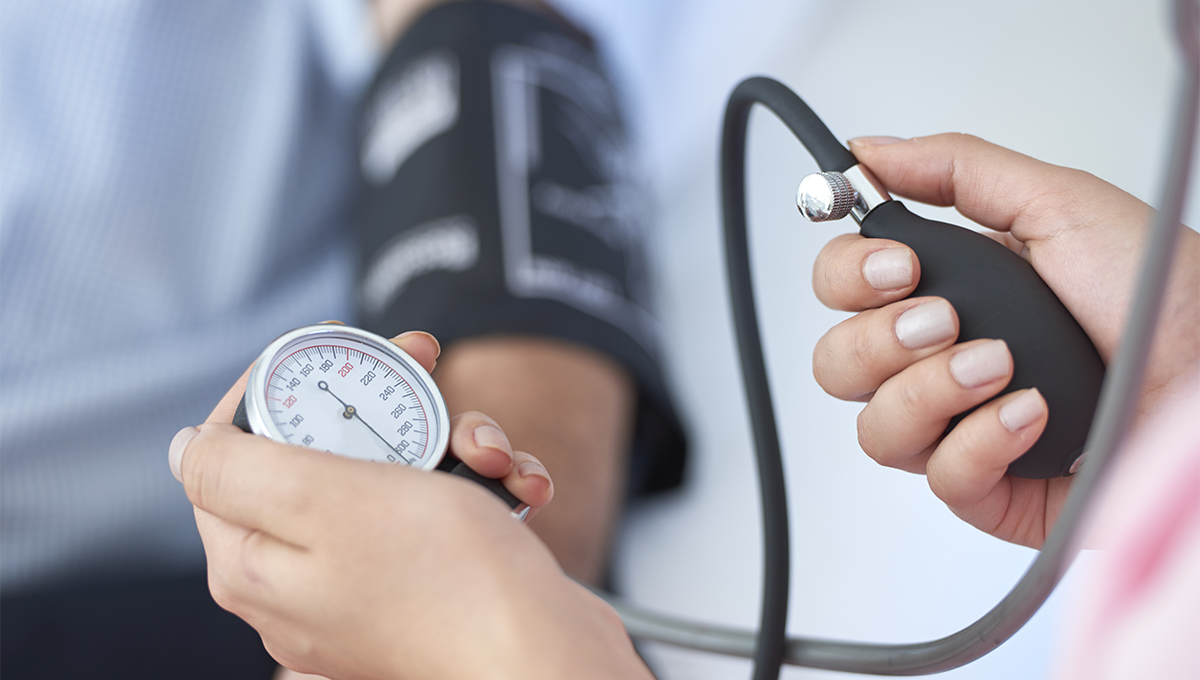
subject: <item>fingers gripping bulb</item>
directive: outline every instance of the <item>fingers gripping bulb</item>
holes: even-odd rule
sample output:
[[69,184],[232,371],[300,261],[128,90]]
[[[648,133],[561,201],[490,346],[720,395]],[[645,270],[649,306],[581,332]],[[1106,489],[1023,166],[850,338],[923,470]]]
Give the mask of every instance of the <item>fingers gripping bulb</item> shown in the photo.
[[822,172],[808,175],[801,180],[796,193],[796,203],[801,214],[811,222],[819,222],[839,220],[847,216],[854,206],[857,199],[857,192],[848,179],[843,174],[836,172]]

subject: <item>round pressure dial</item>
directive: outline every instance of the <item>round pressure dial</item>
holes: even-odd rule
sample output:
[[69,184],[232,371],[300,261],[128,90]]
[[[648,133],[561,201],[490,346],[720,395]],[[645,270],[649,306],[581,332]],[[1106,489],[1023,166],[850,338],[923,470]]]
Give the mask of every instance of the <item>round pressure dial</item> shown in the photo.
[[452,455],[447,455],[450,426],[445,403],[431,376],[419,363],[389,340],[363,330],[339,324],[319,324],[290,331],[269,344],[249,372],[245,394],[233,422],[245,430],[278,441],[319,449],[349,457],[410,466],[425,470],[438,469],[482,483],[518,511],[525,506],[497,480],[481,477]]
[[270,344],[251,370],[243,403],[250,430],[276,440],[321,449],[346,456],[432,469],[440,463],[449,439],[449,421],[445,404],[430,375],[411,357],[385,338],[354,328],[330,323],[292,330]]

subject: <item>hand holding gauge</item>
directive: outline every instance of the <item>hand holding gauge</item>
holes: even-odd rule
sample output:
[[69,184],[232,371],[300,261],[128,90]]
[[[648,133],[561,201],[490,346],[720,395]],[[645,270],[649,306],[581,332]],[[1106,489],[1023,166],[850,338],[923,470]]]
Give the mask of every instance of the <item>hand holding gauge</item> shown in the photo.
[[[327,379],[316,364],[312,373],[287,395],[298,394],[291,410],[307,405],[302,423],[318,415],[329,420],[313,439],[342,434],[360,441],[380,441],[365,425],[388,437],[403,425],[384,412],[396,425],[380,424],[369,400],[349,387],[351,378],[379,402],[379,376],[362,386],[357,348],[404,376],[427,412],[441,417],[428,432],[429,445],[390,466],[381,442],[374,451],[357,449],[354,456],[329,455],[323,449],[288,445],[286,439],[249,435],[230,423],[244,399],[247,407],[258,399],[244,397],[251,373],[248,369],[199,428],[183,428],[170,444],[170,466],[194,507],[196,524],[206,552],[210,588],[215,602],[257,628],[269,653],[288,668],[332,677],[474,677],[516,674],[504,661],[525,662],[540,650],[524,647],[513,657],[514,641],[502,632],[527,630],[520,640],[540,645],[548,636],[574,630],[585,644],[598,638],[576,630],[591,625],[565,606],[557,616],[532,616],[521,605],[532,591],[548,602],[580,601],[608,621],[593,594],[566,578],[545,545],[476,485],[409,468],[437,468],[438,451],[457,457],[484,476],[502,478],[505,487],[535,510],[548,504],[554,489],[545,468],[530,454],[513,450],[502,428],[485,414],[468,410],[448,420],[415,376],[428,375],[440,350],[435,339],[426,333],[408,333],[390,341],[372,337],[385,351],[344,341],[360,336],[357,330],[322,325],[308,330],[349,330],[349,335],[322,335],[321,343],[350,348],[354,369],[341,377],[332,366]],[[415,363],[412,373],[389,359],[393,342]],[[411,450],[421,442],[414,425],[408,435]],[[344,405],[317,385],[322,380]]]
[[529,509],[498,480],[481,476],[448,451],[451,427],[445,403],[429,373],[413,358],[391,342],[372,333],[344,325],[326,323],[299,328],[282,335],[266,348],[249,372],[245,393],[232,422],[246,431],[278,441],[314,448],[353,458],[399,464],[426,470],[436,469],[476,481],[491,490],[512,508],[514,516],[526,520]]

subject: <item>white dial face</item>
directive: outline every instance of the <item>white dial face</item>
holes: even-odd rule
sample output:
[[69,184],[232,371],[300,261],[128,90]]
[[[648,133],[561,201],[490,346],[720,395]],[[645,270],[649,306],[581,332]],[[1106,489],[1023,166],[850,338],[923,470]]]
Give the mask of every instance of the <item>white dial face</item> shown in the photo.
[[430,377],[417,363],[389,342],[350,327],[322,325],[295,330],[273,343],[256,364],[247,388],[263,398],[253,405],[247,399],[247,413],[254,428],[257,415],[270,437],[355,458],[409,465],[429,470],[440,462],[448,438],[445,406]]

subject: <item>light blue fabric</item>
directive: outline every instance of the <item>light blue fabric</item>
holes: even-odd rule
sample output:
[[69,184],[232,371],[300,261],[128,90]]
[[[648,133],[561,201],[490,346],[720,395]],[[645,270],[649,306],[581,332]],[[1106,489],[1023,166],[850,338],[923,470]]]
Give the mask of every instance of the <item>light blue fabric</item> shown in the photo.
[[363,5],[352,0],[208,0],[204,2],[7,0],[0,12],[0,575],[5,589],[112,571],[160,573],[204,568],[190,505],[165,462],[168,443],[179,427],[200,423],[225,390],[272,338],[293,326],[349,315],[353,265],[346,204],[354,175],[352,107],[374,64]]

